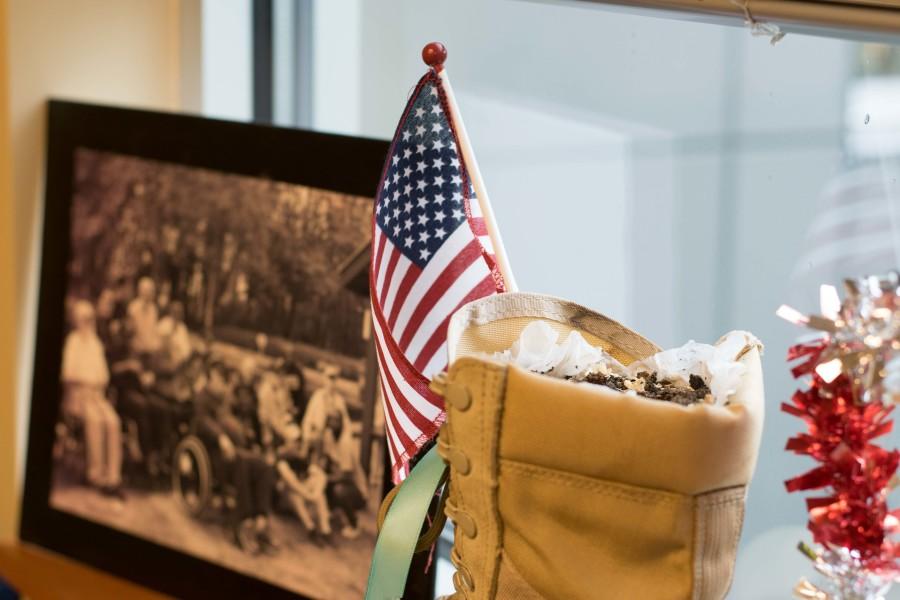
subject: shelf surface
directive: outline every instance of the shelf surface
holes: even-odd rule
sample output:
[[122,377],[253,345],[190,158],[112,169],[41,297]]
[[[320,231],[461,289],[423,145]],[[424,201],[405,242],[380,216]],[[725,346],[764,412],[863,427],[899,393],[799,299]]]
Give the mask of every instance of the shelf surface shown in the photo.
[[90,600],[127,598],[131,600],[164,600],[168,597],[119,578],[31,545],[20,544],[0,544],[0,576],[17,589],[22,596],[35,600]]

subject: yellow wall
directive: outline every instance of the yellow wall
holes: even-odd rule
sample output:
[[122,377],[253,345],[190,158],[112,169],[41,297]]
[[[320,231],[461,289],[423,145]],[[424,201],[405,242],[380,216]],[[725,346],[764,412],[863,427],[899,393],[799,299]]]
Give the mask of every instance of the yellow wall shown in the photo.
[[13,224],[12,173],[9,131],[8,107],[7,0],[0,0],[0,540],[13,538],[16,509],[15,480],[15,456],[13,451],[15,435],[15,392],[14,371],[16,362],[14,358],[15,338],[13,333],[15,292]]
[[[180,16],[184,0],[0,0],[7,4],[6,33],[0,38],[8,47],[8,69],[0,66],[0,82],[8,80],[8,104],[0,102],[0,123],[9,114],[12,154],[13,206],[0,189],[0,227],[10,223],[16,234],[13,248],[4,230],[0,235],[0,269],[0,319],[7,319],[13,297],[17,303],[17,348],[9,347],[11,321],[0,320],[0,379],[4,403],[0,416],[0,536],[14,530],[15,517],[10,515],[10,498],[17,498],[16,476],[10,473],[9,464],[21,463],[30,385],[36,291],[38,243],[42,191],[46,100],[51,97],[160,109],[178,109],[180,102]],[[11,441],[11,402],[7,384],[13,350],[18,351],[18,445]],[[6,153],[0,153],[0,166],[11,161]],[[9,273],[15,251],[15,276]],[[0,188],[9,178],[0,176]]]

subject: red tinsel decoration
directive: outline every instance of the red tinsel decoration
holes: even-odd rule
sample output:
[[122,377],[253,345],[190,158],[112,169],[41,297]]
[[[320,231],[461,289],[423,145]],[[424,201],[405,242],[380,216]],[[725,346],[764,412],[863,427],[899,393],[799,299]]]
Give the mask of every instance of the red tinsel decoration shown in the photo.
[[886,499],[890,483],[900,463],[900,451],[889,451],[871,442],[892,430],[891,413],[893,409],[878,402],[863,404],[856,398],[851,380],[844,373],[828,383],[814,371],[828,344],[828,339],[817,342],[797,345],[789,349],[788,360],[804,359],[791,370],[796,378],[810,376],[809,388],[796,391],[790,403],[782,403],[782,410],[805,421],[808,431],[788,439],[786,450],[812,457],[820,466],[785,482],[788,492],[828,488],[825,496],[806,498],[810,518],[808,527],[817,543],[830,547],[840,547],[857,552],[863,566],[873,571],[900,572],[900,547],[887,537],[896,531],[900,511],[888,509]]

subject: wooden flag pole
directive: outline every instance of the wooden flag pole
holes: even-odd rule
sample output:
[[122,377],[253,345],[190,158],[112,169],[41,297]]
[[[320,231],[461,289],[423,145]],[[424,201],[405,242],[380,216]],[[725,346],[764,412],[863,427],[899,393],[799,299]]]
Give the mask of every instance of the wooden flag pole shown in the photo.
[[506,291],[513,292],[517,291],[518,287],[514,278],[483,180],[452,90],[446,71],[443,65],[447,57],[447,51],[443,44],[435,41],[426,45],[422,52],[423,61],[437,72],[442,81],[449,109],[456,128],[464,163],[467,168],[486,226],[488,234],[492,241],[499,270],[504,279]]

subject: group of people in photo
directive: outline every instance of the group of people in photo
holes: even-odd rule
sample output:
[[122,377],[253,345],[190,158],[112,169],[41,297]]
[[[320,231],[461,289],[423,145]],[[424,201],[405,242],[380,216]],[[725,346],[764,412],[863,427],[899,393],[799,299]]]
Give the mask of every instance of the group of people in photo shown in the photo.
[[188,329],[183,302],[159,293],[154,279],[149,275],[119,279],[102,292],[94,303],[84,299],[70,301],[71,328],[64,341],[61,375],[63,390],[60,418],[65,435],[79,437],[83,443],[83,482],[101,494],[128,505],[127,488],[158,493],[170,490],[174,472],[179,469],[175,448],[187,436],[195,436],[206,449],[217,491],[229,500],[222,504],[230,539],[248,553],[276,553],[281,545],[271,529],[272,512],[282,507],[295,514],[315,543],[325,544],[359,535],[358,516],[367,504],[369,486],[359,460],[359,445],[344,397],[339,387],[341,367],[320,361],[308,366],[297,354],[276,358],[238,347],[225,351]]

